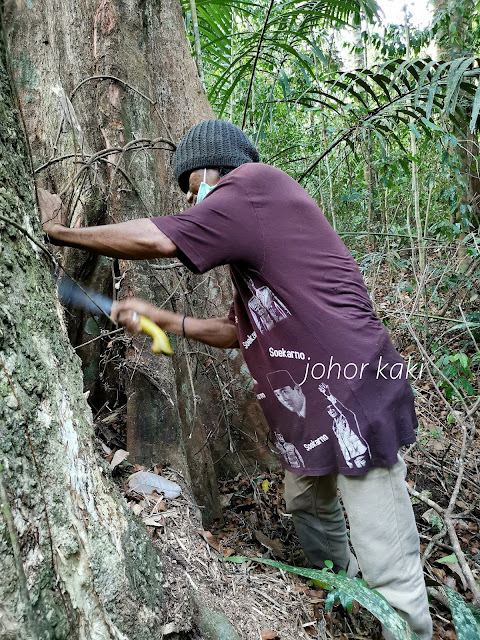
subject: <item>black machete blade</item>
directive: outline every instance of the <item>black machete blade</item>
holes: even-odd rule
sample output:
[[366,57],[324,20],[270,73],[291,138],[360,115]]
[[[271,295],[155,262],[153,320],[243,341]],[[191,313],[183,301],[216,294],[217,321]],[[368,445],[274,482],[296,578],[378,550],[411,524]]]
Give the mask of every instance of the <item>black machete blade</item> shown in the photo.
[[63,275],[58,281],[58,287],[60,299],[63,303],[78,307],[96,314],[100,312],[110,315],[113,301],[109,298],[87,288],[81,287],[67,276]]

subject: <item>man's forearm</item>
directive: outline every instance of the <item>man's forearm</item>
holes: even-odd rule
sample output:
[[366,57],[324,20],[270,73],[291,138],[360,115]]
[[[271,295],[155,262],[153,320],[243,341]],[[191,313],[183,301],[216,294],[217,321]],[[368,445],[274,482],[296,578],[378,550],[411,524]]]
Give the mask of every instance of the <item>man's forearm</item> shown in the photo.
[[233,348],[238,347],[238,339],[236,327],[226,318],[212,318],[202,319],[186,316],[182,326],[183,315],[159,309],[159,313],[157,318],[152,314],[151,319],[159,324],[165,331],[179,335],[183,335],[184,331],[186,338],[193,339],[208,345],[219,348]]
[[147,259],[173,257],[177,254],[177,246],[157,228],[151,220],[144,218],[116,224],[105,225],[94,227],[70,228],[60,225],[55,225],[48,234],[54,244],[65,246],[69,246],[90,251],[110,257],[125,259]]

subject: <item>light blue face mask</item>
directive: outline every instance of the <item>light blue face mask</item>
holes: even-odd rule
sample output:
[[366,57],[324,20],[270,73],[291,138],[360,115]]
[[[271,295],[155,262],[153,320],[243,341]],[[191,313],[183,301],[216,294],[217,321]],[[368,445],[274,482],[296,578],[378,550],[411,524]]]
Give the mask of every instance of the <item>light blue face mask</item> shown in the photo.
[[200,184],[197,196],[196,204],[202,201],[210,191],[214,189],[216,187],[208,185],[205,181],[206,179],[206,167],[204,170],[204,175],[203,180]]

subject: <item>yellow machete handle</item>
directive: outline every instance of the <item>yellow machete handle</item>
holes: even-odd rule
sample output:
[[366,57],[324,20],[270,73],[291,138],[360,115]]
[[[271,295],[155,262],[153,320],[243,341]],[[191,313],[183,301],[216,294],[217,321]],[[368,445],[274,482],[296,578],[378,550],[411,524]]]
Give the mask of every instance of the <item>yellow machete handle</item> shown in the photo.
[[173,351],[167,336],[165,332],[161,328],[148,318],[142,315],[139,315],[139,320],[142,331],[151,336],[153,343],[150,350],[155,354],[162,353],[169,355],[173,355]]

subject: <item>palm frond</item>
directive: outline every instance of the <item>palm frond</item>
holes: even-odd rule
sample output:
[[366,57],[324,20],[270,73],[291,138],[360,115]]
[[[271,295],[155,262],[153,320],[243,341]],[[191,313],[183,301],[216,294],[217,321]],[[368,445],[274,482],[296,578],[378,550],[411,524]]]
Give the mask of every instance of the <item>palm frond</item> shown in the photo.
[[[480,109],[480,89],[473,84],[472,79],[480,77],[480,59],[469,57],[446,62],[436,62],[430,59],[394,60],[381,65],[376,71],[366,70],[343,73],[337,78],[324,82],[331,92],[339,88],[344,92],[339,104],[345,108],[349,105],[357,105],[357,118],[355,123],[339,133],[331,144],[300,176],[299,181],[306,178],[327,154],[362,128],[368,127],[383,130],[383,125],[379,125],[379,120],[392,119],[407,126],[416,125],[422,129],[425,135],[431,136],[433,131],[444,131],[431,120],[433,113],[450,122],[456,130],[464,131],[468,123],[472,132],[477,125]],[[300,100],[309,106],[319,91],[317,87],[314,91],[304,93]],[[339,99],[332,106],[338,113]],[[390,89],[397,94],[394,98],[390,98]],[[330,106],[329,101],[324,101],[322,107]],[[469,123],[467,112],[472,114]]]
[[[209,99],[221,118],[233,92],[242,86],[243,114],[244,124],[257,72],[273,74],[273,82],[285,85],[285,74],[293,76],[297,70],[308,86],[314,83],[316,61],[326,63],[326,57],[314,34],[333,26],[359,24],[362,16],[370,19],[377,14],[378,8],[375,0],[268,0],[195,0],[206,76],[208,74]],[[188,17],[190,0],[181,0],[184,13]]]
[[[360,70],[338,74],[337,78],[325,80],[323,85],[330,92],[323,95],[329,98],[322,101],[323,109],[330,108],[338,112],[338,107],[353,107],[356,118],[355,123],[339,133],[330,146],[303,173],[299,179],[304,179],[332,149],[362,128],[375,126],[378,130],[380,120],[391,119],[409,126],[413,124],[430,137],[434,131],[443,131],[448,120],[456,131],[464,131],[468,125],[473,133],[477,124],[480,112],[480,89],[474,82],[480,75],[480,58],[466,57],[447,62],[437,62],[429,59],[391,60],[375,69]],[[309,91],[304,91],[298,101],[311,108],[321,90],[317,87]],[[434,115],[445,122],[443,129],[431,120]],[[337,95],[333,103],[331,99],[335,90]],[[338,99],[338,88],[343,92]],[[391,92],[396,94],[393,98]]]

